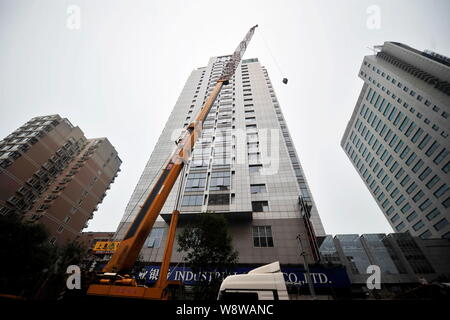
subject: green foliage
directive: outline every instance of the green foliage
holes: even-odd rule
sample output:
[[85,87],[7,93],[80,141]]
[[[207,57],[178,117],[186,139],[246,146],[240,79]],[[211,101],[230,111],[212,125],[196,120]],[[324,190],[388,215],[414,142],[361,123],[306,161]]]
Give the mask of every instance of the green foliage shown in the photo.
[[[234,266],[238,259],[238,252],[233,248],[231,236],[229,235],[227,221],[223,215],[211,213],[201,213],[193,224],[186,226],[178,236],[179,252],[185,252],[185,260],[191,267],[195,273],[203,271],[209,271],[214,270],[219,272],[223,272],[228,270]],[[200,278],[195,289],[194,294],[196,299],[216,299],[221,282],[221,278],[213,276],[211,280]]]
[[[63,246],[57,249],[55,260],[51,261],[49,273],[45,281],[41,286],[40,290],[36,293],[35,297],[39,299],[56,299],[66,287],[66,280],[68,275],[66,273],[68,265],[78,265],[82,271],[87,269],[81,265],[83,260],[86,255],[86,248],[85,248],[77,242],[73,241],[74,242],[69,242]],[[81,291],[77,290],[72,290],[72,294],[82,294],[86,288],[83,287]],[[82,272],[82,281],[81,279],[82,286],[86,285],[85,277],[86,275]]]
[[51,262],[55,256],[55,250],[48,242],[48,236],[46,230],[42,225],[36,224],[22,223],[17,215],[9,215],[7,216],[0,216],[0,283],[1,293],[5,293],[24,296],[29,296],[35,289],[36,284],[44,275],[47,272]]
[[65,288],[66,270],[69,265],[80,265],[86,250],[76,242],[71,242],[60,248],[57,248],[51,245],[48,240],[48,233],[43,225],[35,223],[22,222],[19,216],[15,215],[0,216],[0,294],[7,294],[16,295],[28,298],[45,298],[54,299]]

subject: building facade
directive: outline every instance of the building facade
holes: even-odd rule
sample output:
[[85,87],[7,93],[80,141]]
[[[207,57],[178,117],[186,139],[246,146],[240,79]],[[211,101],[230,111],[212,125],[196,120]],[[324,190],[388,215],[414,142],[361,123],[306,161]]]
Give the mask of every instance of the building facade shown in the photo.
[[[315,234],[324,235],[324,230],[312,198],[271,82],[266,70],[257,59],[247,59],[239,65],[235,75],[223,88],[204,123],[202,135],[198,139],[190,161],[169,196],[141,252],[142,259],[149,263],[159,263],[162,259],[171,214],[179,199],[180,221],[178,231],[196,215],[202,212],[223,213],[228,219],[234,247],[239,251],[239,264],[244,265],[259,265],[276,261],[286,265],[302,264],[297,234],[301,237],[304,248],[308,253],[308,259],[313,260],[313,254],[310,245]],[[193,120],[216,83],[229,56],[211,58],[207,66],[194,70],[189,77],[156,145],[126,208],[123,218],[116,232],[115,240],[122,239],[150,190],[161,167],[173,150],[182,130]],[[178,252],[176,242],[171,261],[176,264],[183,261],[183,254]],[[306,219],[299,203],[299,198],[312,210]]]
[[450,238],[450,176],[450,142],[449,138],[450,124],[450,64],[449,59],[431,52],[421,52],[400,43],[388,42],[376,48],[377,54],[364,57],[359,74],[364,83],[353,113],[342,138],[341,145],[391,225],[396,232],[409,232],[414,236],[429,238]]
[[88,251],[92,251],[96,246],[98,242],[111,242],[114,236],[114,232],[98,232],[89,231],[85,232],[82,232],[78,242],[85,247]]
[[100,268],[108,261],[110,256],[115,252],[119,243],[113,241],[114,236],[115,232],[95,232],[90,231],[86,232],[82,232],[80,237],[78,241],[86,251],[83,262],[85,266],[86,270],[92,271],[96,270],[100,271]]
[[106,138],[87,139],[79,128],[72,125],[68,120],[57,115],[34,117],[0,142],[0,213],[4,215],[11,214],[21,215],[25,220],[41,223],[45,226],[50,235],[50,243],[60,245],[78,238],[82,229],[84,229],[103,199],[118,173],[121,162],[115,149]]
[[[342,265],[346,268],[351,284],[352,289],[351,296],[355,297],[359,295],[363,297],[374,298],[391,298],[404,293],[426,283],[446,283],[450,278],[450,239],[423,239],[419,237],[413,237],[408,233],[393,233],[391,234],[346,234],[333,236],[319,237],[318,241],[320,249],[321,261],[322,265]],[[369,290],[367,282],[375,270],[368,268],[371,266],[378,266],[380,271],[380,287],[375,290]]]

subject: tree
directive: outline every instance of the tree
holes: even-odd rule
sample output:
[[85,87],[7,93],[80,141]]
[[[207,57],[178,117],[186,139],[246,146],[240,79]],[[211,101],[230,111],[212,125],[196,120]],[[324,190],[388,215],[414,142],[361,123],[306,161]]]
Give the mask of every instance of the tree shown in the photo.
[[[177,238],[179,246],[178,251],[186,253],[184,259],[191,267],[194,273],[198,273],[204,271],[209,272],[214,271],[219,272],[225,272],[229,270],[236,264],[238,257],[238,252],[232,247],[232,239],[228,232],[228,227],[226,219],[223,215],[212,213],[201,213],[193,224],[186,226]],[[207,300],[216,298],[222,278],[213,273],[211,279],[207,278],[199,277],[194,290],[194,298]]]
[[23,223],[18,215],[9,215],[5,216],[0,216],[0,282],[1,293],[17,295],[25,297],[29,297],[35,289],[36,284],[43,276],[47,272],[49,267],[55,256],[55,249],[48,243],[48,235],[44,227],[38,224]]
[[[85,271],[81,274],[82,278],[81,282],[84,286],[85,284],[87,266],[81,265],[86,255],[86,248],[76,241],[72,241],[67,243],[56,250],[56,254],[54,259],[51,263],[45,280],[41,284],[34,297],[37,299],[51,299],[58,298],[61,293],[65,291],[66,287],[66,280],[68,276],[66,272],[68,267],[75,264]],[[80,290],[71,290],[72,294],[78,295],[83,293],[88,288],[84,287]],[[66,294],[70,292],[66,290]]]
[[65,289],[66,270],[69,265],[80,265],[84,255],[85,249],[75,242],[71,242],[59,248],[55,247],[48,242],[49,237],[46,228],[40,224],[23,221],[19,215],[11,214],[13,215],[0,216],[0,294],[8,294],[20,296],[26,298],[43,299],[41,298],[54,299]]

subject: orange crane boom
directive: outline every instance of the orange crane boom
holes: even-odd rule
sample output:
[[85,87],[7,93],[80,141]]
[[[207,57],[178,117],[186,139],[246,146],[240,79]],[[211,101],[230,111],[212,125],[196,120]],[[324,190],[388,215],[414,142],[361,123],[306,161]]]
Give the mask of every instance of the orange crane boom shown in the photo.
[[138,286],[135,280],[128,275],[132,268],[164,204],[184,166],[189,160],[197,138],[201,135],[203,124],[223,85],[228,83],[240,62],[257,26],[256,24],[248,32],[226,64],[215,86],[194,121],[189,124],[179,141],[175,150],[167,160],[157,180],[152,189],[113,256],[104,268],[98,282],[89,286],[88,294],[97,295],[136,298],[161,299],[167,298],[165,291],[168,284],[167,277],[179,214],[178,210],[173,211],[158,281],[154,287],[150,288]]

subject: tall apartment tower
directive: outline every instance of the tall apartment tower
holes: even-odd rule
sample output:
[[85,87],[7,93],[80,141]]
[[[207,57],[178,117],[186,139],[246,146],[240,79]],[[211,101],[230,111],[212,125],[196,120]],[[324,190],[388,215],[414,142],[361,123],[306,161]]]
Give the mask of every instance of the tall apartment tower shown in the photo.
[[[204,129],[196,144],[192,157],[168,198],[141,253],[144,261],[157,263],[161,261],[171,213],[180,199],[180,228],[200,212],[224,213],[229,220],[234,247],[239,251],[239,264],[262,264],[278,260],[284,265],[301,264],[299,244],[296,238],[300,233],[305,251],[309,252],[310,260],[314,256],[310,247],[315,235],[325,235],[324,230],[312,198],[274,91],[266,70],[256,58],[242,61],[231,81],[223,87],[204,124]],[[172,151],[183,127],[193,120],[217,81],[229,56],[212,57],[207,66],[194,70],[189,77],[156,145],[129,202],[122,220],[116,232],[116,240],[120,240],[124,235],[154,183],[158,173]],[[310,219],[305,218],[298,199],[312,206]],[[176,243],[171,261],[177,263],[182,261],[182,255],[176,251]]]
[[4,215],[11,214],[20,214],[25,220],[43,223],[50,235],[50,243],[60,245],[78,238],[82,229],[86,227],[88,220],[92,219],[94,212],[103,199],[118,173],[121,162],[115,149],[106,138],[87,139],[79,128],[72,125],[68,120],[57,115],[34,117],[0,142],[0,213]]
[[364,83],[356,105],[341,142],[343,148],[391,225],[396,232],[409,232],[414,236],[425,238],[450,238],[450,176],[449,138],[450,124],[450,59],[428,51],[422,52],[400,43],[387,42],[375,48],[378,53],[364,58],[359,74]]

